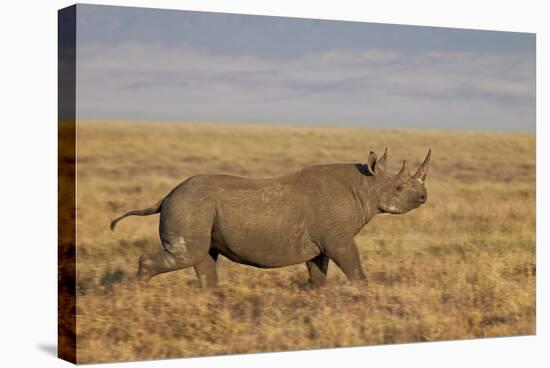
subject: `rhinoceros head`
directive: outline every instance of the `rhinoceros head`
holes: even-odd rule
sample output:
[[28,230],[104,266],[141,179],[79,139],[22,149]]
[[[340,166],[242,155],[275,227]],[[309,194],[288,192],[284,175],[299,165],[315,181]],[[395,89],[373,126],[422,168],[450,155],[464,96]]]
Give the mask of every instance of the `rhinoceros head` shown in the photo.
[[431,155],[431,150],[429,150],[427,156],[414,175],[410,175],[408,169],[406,160],[401,169],[397,175],[389,174],[386,168],[387,154],[387,148],[382,157],[378,158],[374,152],[370,152],[368,163],[369,169],[375,178],[377,185],[376,195],[379,205],[379,210],[383,212],[395,214],[402,214],[419,207],[427,201],[427,192],[424,185]]

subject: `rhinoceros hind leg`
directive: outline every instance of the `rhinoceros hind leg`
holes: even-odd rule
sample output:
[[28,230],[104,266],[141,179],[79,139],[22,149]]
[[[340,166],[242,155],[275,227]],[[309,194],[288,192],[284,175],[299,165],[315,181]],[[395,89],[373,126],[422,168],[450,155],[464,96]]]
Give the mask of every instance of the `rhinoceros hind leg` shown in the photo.
[[211,248],[208,255],[205,257],[198,263],[194,267],[195,271],[201,287],[203,288],[214,287],[218,285],[218,278],[216,268],[216,261],[218,256],[218,252],[214,249]]
[[162,249],[152,254],[144,254],[141,258],[137,278],[143,280],[147,280],[159,274],[197,266],[201,273],[207,274],[208,282],[212,282],[213,276],[212,269],[214,261],[209,253],[211,238],[213,215],[213,207],[205,206],[196,208],[181,206],[176,208],[168,206],[161,215],[159,230],[162,245]]
[[162,241],[162,248],[156,252],[142,255],[139,260],[139,266],[137,274],[137,279],[141,281],[147,281],[156,275],[169,272],[187,268],[197,265],[207,258],[212,258],[208,253],[208,244],[204,248],[202,245],[204,241],[200,242],[194,239],[188,241],[182,236],[173,236],[169,238],[165,237]]
[[175,256],[165,249],[161,249],[156,252],[152,253],[143,254],[139,259],[138,269],[136,277],[138,281],[148,281],[153,277],[159,274],[174,271],[193,266],[192,262],[187,263],[183,262],[181,258]]
[[326,279],[328,268],[329,258],[325,254],[321,254],[316,257],[305,263],[308,269],[309,275],[309,281],[310,285],[315,286],[315,287],[324,285]]

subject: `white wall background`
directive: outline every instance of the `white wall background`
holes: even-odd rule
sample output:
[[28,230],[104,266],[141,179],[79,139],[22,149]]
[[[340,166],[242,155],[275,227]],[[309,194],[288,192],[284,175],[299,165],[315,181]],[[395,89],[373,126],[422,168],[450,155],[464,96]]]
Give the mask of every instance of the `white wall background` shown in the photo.
[[[71,5],[67,0],[4,2],[1,7],[0,57],[2,120],[0,124],[0,230],[0,365],[6,367],[68,366],[55,357],[57,323],[56,316],[57,291],[56,282],[57,238],[56,222],[57,189],[57,9]],[[548,252],[545,244],[550,238],[550,231],[543,225],[548,222],[549,176],[545,171],[550,148],[542,143],[548,139],[549,97],[548,66],[550,62],[550,33],[543,2],[530,0],[514,1],[475,0],[443,1],[432,0],[368,2],[350,1],[312,2],[284,0],[180,1],[158,0],[154,1],[91,1],[98,4],[108,4],[300,17],[532,32],[537,32],[537,112],[538,170],[537,213],[538,217],[537,256],[538,262],[537,336],[325,350],[286,353],[246,355],[115,364],[128,367],[163,367],[173,366],[202,367],[215,366],[238,367],[302,365],[335,367],[345,365],[447,367],[482,366],[515,367],[519,366],[540,367],[548,366],[550,360],[548,352],[550,327],[548,317]]]

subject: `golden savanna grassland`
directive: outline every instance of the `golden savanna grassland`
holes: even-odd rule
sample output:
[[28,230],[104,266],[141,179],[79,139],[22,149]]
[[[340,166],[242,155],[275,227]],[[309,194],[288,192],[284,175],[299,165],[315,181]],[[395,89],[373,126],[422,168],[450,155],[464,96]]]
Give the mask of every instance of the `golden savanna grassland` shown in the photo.
[[[77,154],[77,358],[80,363],[303,349],[535,334],[535,134],[484,132],[199,124],[97,122],[79,122]],[[397,172],[404,158],[415,170],[431,146],[433,153],[427,181],[428,203],[405,215],[377,215],[356,238],[369,285],[367,291],[348,283],[341,271],[331,261],[327,286],[316,290],[307,289],[307,270],[304,264],[271,270],[238,265],[220,256],[218,265],[221,287],[212,290],[199,289],[193,268],[156,276],[145,289],[131,283],[140,253],[159,249],[158,216],[127,218],[111,233],[109,221],[127,210],[149,207],[187,177],[200,173],[221,173],[252,177],[267,177],[287,174],[312,164],[366,161],[370,149],[380,153],[388,146],[390,169]]]

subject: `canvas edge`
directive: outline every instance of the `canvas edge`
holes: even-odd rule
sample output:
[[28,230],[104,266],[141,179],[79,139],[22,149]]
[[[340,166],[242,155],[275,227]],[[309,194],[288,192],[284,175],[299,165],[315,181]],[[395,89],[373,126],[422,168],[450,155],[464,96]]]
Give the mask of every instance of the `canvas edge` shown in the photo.
[[57,357],[72,363],[77,363],[76,318],[76,178],[75,174],[76,144],[76,4],[58,11],[58,342]]

